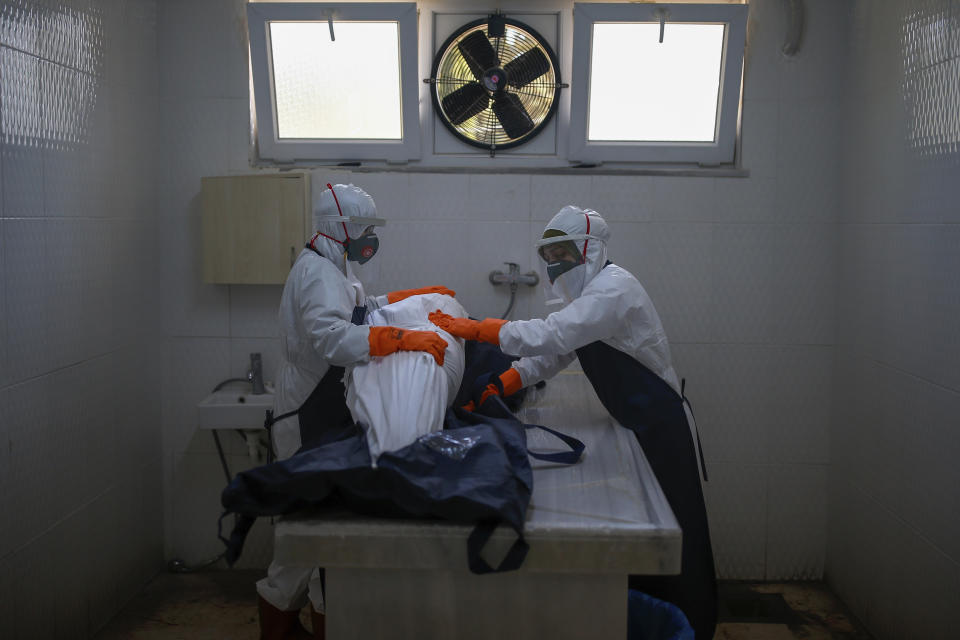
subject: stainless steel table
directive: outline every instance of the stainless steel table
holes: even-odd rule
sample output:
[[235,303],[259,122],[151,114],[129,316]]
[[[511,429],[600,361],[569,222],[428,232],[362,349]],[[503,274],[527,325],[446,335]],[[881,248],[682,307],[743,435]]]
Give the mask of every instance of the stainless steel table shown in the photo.
[[[676,574],[680,571],[681,532],[635,438],[607,415],[582,372],[571,368],[552,379],[544,390],[533,393],[518,416],[525,422],[542,424],[575,436],[587,445],[581,463],[567,467],[531,460],[534,471],[534,488],[524,533],[531,548],[520,571],[478,576],[467,570],[466,539],[473,527],[433,521],[378,519],[335,510],[282,519],[275,527],[275,558],[284,564],[326,567],[327,635],[330,640],[345,638],[435,639],[548,638],[626,638],[627,574]],[[496,531],[484,554],[494,566],[516,537],[507,528]],[[534,450],[559,450],[564,446],[540,429],[528,431],[529,447]]]

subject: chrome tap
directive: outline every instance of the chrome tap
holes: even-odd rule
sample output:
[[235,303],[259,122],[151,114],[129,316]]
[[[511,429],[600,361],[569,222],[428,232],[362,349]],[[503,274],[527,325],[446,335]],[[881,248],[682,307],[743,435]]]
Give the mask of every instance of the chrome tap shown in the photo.
[[265,393],[262,370],[262,361],[260,353],[250,353],[250,369],[247,373],[247,379],[252,383],[253,387],[252,394],[261,394]]

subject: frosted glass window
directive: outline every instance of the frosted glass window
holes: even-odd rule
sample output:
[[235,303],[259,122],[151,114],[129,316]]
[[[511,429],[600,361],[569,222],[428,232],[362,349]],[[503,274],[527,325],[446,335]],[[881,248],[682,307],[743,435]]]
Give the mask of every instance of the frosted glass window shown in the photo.
[[327,2],[247,2],[252,89],[251,126],[256,133],[257,160],[290,165],[317,161],[402,163],[420,159],[420,132],[419,95],[422,84],[418,75],[417,47],[418,12],[415,2],[333,3]]
[[279,139],[315,138],[330,139],[402,139],[402,117],[398,26],[396,22],[335,22],[333,26],[335,39],[331,40],[328,22],[270,22],[272,60],[278,134]]
[[574,3],[573,53],[568,154],[571,161],[585,163],[629,162],[694,164],[704,166],[735,164],[748,4],[652,3]]
[[665,24],[663,39],[660,43],[660,25],[647,23],[596,23],[593,29],[590,71],[588,141],[713,141],[715,137],[725,27],[721,24]]

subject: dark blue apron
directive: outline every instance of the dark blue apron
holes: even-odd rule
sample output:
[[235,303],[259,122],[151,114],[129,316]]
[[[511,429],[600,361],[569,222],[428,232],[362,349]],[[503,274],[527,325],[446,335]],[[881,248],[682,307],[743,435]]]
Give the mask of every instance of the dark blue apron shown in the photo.
[[[299,408],[276,417],[268,411],[265,426],[269,432],[274,423],[296,414],[299,421],[301,441],[301,451],[351,437],[359,432],[345,402],[346,391],[343,383],[344,367],[331,366],[305,401]],[[356,306],[353,311],[351,321],[355,325],[363,325],[367,311],[366,307]],[[322,258],[327,259],[309,243],[305,246]]]
[[604,343],[598,341],[576,350],[581,365],[603,405],[614,419],[634,432],[682,530],[682,568],[679,576],[629,576],[629,586],[677,606],[684,612],[699,638],[710,640],[713,636],[717,615],[717,587],[707,518],[694,445],[684,408],[684,399],[663,380],[631,356]]

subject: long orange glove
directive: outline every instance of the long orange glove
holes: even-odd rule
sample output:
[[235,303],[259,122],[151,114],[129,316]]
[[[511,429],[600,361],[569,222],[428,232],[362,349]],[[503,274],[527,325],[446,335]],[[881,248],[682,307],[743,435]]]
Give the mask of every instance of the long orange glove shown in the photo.
[[455,298],[455,291],[443,286],[430,286],[419,288],[393,291],[386,294],[389,303],[394,303],[414,295],[428,294],[435,293],[447,295]]
[[448,344],[443,338],[431,331],[406,330],[389,326],[370,327],[368,340],[370,347],[370,356],[385,356],[398,351],[423,351],[432,355],[439,366],[443,366],[445,350]]
[[492,374],[486,374],[477,379],[473,393],[475,397],[462,407],[471,412],[483,404],[492,395],[509,396],[522,389],[522,379],[517,370],[511,367],[488,383],[483,384],[491,378]]
[[501,328],[507,321],[502,319],[487,318],[481,321],[455,317],[437,310],[427,315],[430,321],[454,336],[470,340],[476,340],[499,345],[499,332]]

